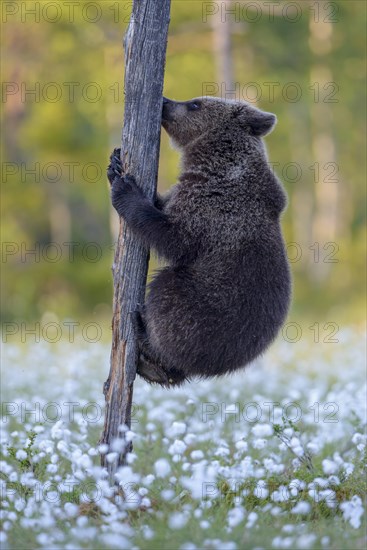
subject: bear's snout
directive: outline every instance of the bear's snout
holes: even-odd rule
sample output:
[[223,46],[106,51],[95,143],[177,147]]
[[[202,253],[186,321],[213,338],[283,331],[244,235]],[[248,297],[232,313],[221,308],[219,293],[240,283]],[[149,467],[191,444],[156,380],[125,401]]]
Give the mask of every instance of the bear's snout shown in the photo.
[[164,121],[168,122],[172,120],[172,108],[174,104],[174,102],[173,101],[168,99],[168,98],[163,97],[162,116],[162,121]]

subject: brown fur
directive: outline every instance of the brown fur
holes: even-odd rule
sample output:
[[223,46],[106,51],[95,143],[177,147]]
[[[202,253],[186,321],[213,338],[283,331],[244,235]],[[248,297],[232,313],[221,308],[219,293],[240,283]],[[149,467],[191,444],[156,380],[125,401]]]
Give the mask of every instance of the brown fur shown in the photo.
[[143,310],[136,314],[134,322],[141,353],[138,372],[148,380],[164,385],[177,384],[194,376],[216,376],[243,367],[264,351],[275,337],[286,316],[290,300],[290,275],[279,220],[286,203],[285,192],[269,166],[262,137],[273,128],[276,118],[245,103],[212,98],[199,98],[186,102],[163,101],[162,124],[182,154],[182,172],[177,183],[165,197],[158,197],[154,206],[145,198],[131,176],[115,177],[121,169],[116,154],[112,155],[109,175],[112,186],[112,200],[115,208],[147,246],[153,248],[170,263],[152,280]]

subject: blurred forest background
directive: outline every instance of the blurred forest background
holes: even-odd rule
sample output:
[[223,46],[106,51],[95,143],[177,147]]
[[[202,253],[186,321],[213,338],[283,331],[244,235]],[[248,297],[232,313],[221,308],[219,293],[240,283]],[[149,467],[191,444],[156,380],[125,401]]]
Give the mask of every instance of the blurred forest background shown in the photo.
[[[366,3],[358,1],[235,2],[172,1],[164,93],[167,97],[178,100],[209,94],[248,100],[277,115],[279,123],[266,141],[270,158],[289,195],[289,206],[282,220],[294,279],[294,298],[289,320],[302,323],[362,324],[365,311],[365,45]],[[33,322],[51,319],[101,322],[109,338],[112,295],[111,267],[118,220],[111,208],[105,171],[111,149],[119,144],[123,117],[123,60],[122,37],[128,21],[132,2],[93,1],[89,2],[2,2],[2,48],[6,53],[2,68],[2,119],[5,136],[2,151],[2,321]],[[159,186],[161,193],[174,183],[179,169],[179,158],[162,131]]]

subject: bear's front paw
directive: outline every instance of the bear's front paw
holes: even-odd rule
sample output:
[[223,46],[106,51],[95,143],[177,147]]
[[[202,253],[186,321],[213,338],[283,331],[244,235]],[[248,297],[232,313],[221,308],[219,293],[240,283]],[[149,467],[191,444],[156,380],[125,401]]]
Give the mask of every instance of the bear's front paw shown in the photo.
[[127,174],[120,177],[116,177],[113,182],[111,189],[111,196],[112,204],[120,216],[126,217],[133,210],[136,205],[138,200],[142,198],[142,194],[135,181],[135,178],[131,175]]
[[107,170],[107,175],[111,186],[116,178],[121,178],[122,176],[122,167],[120,155],[121,153],[121,149],[116,147],[110,156],[110,163]]

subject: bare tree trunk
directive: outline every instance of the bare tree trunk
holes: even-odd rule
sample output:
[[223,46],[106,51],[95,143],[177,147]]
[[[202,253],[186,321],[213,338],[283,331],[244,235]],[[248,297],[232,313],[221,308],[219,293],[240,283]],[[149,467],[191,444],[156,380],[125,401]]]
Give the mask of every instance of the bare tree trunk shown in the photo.
[[[233,66],[232,55],[231,20],[233,16],[231,13],[223,13],[220,8],[213,18],[213,41],[214,51],[217,69],[217,75],[219,87],[221,91],[221,96],[226,97],[226,93],[232,97],[230,93],[234,91],[234,85]],[[226,1],[226,7],[230,12],[230,7],[232,0]]]
[[[135,0],[129,25],[125,39],[125,108],[121,155],[124,171],[133,175],[147,197],[153,198],[156,191],[160,137],[163,81],[170,8],[170,0]],[[125,463],[126,454],[131,448],[125,437],[125,431],[130,427],[133,386],[137,363],[137,350],[133,336],[130,315],[144,299],[148,262],[148,253],[134,238],[129,229],[121,219],[117,248],[113,264],[114,294],[112,327],[113,335],[109,376],[104,386],[106,405],[104,430],[100,442],[109,446],[107,453],[115,451],[115,455],[102,454],[101,463],[108,469],[111,483],[118,466]]]
[[[312,138],[312,151],[314,160],[315,206],[312,229],[312,246],[316,246],[325,251],[324,255],[336,249],[339,232],[340,186],[334,138],[332,129],[333,115],[333,102],[339,102],[335,97],[335,85],[332,72],[324,57],[331,50],[332,44],[333,23],[321,20],[315,21],[310,17],[310,46],[315,56],[315,61],[311,69],[310,79],[312,88],[315,95],[311,108]],[[332,264],[322,260],[309,262],[309,273],[314,282],[321,283],[328,277]],[[324,7],[325,2],[321,1],[319,5],[320,10]]]

